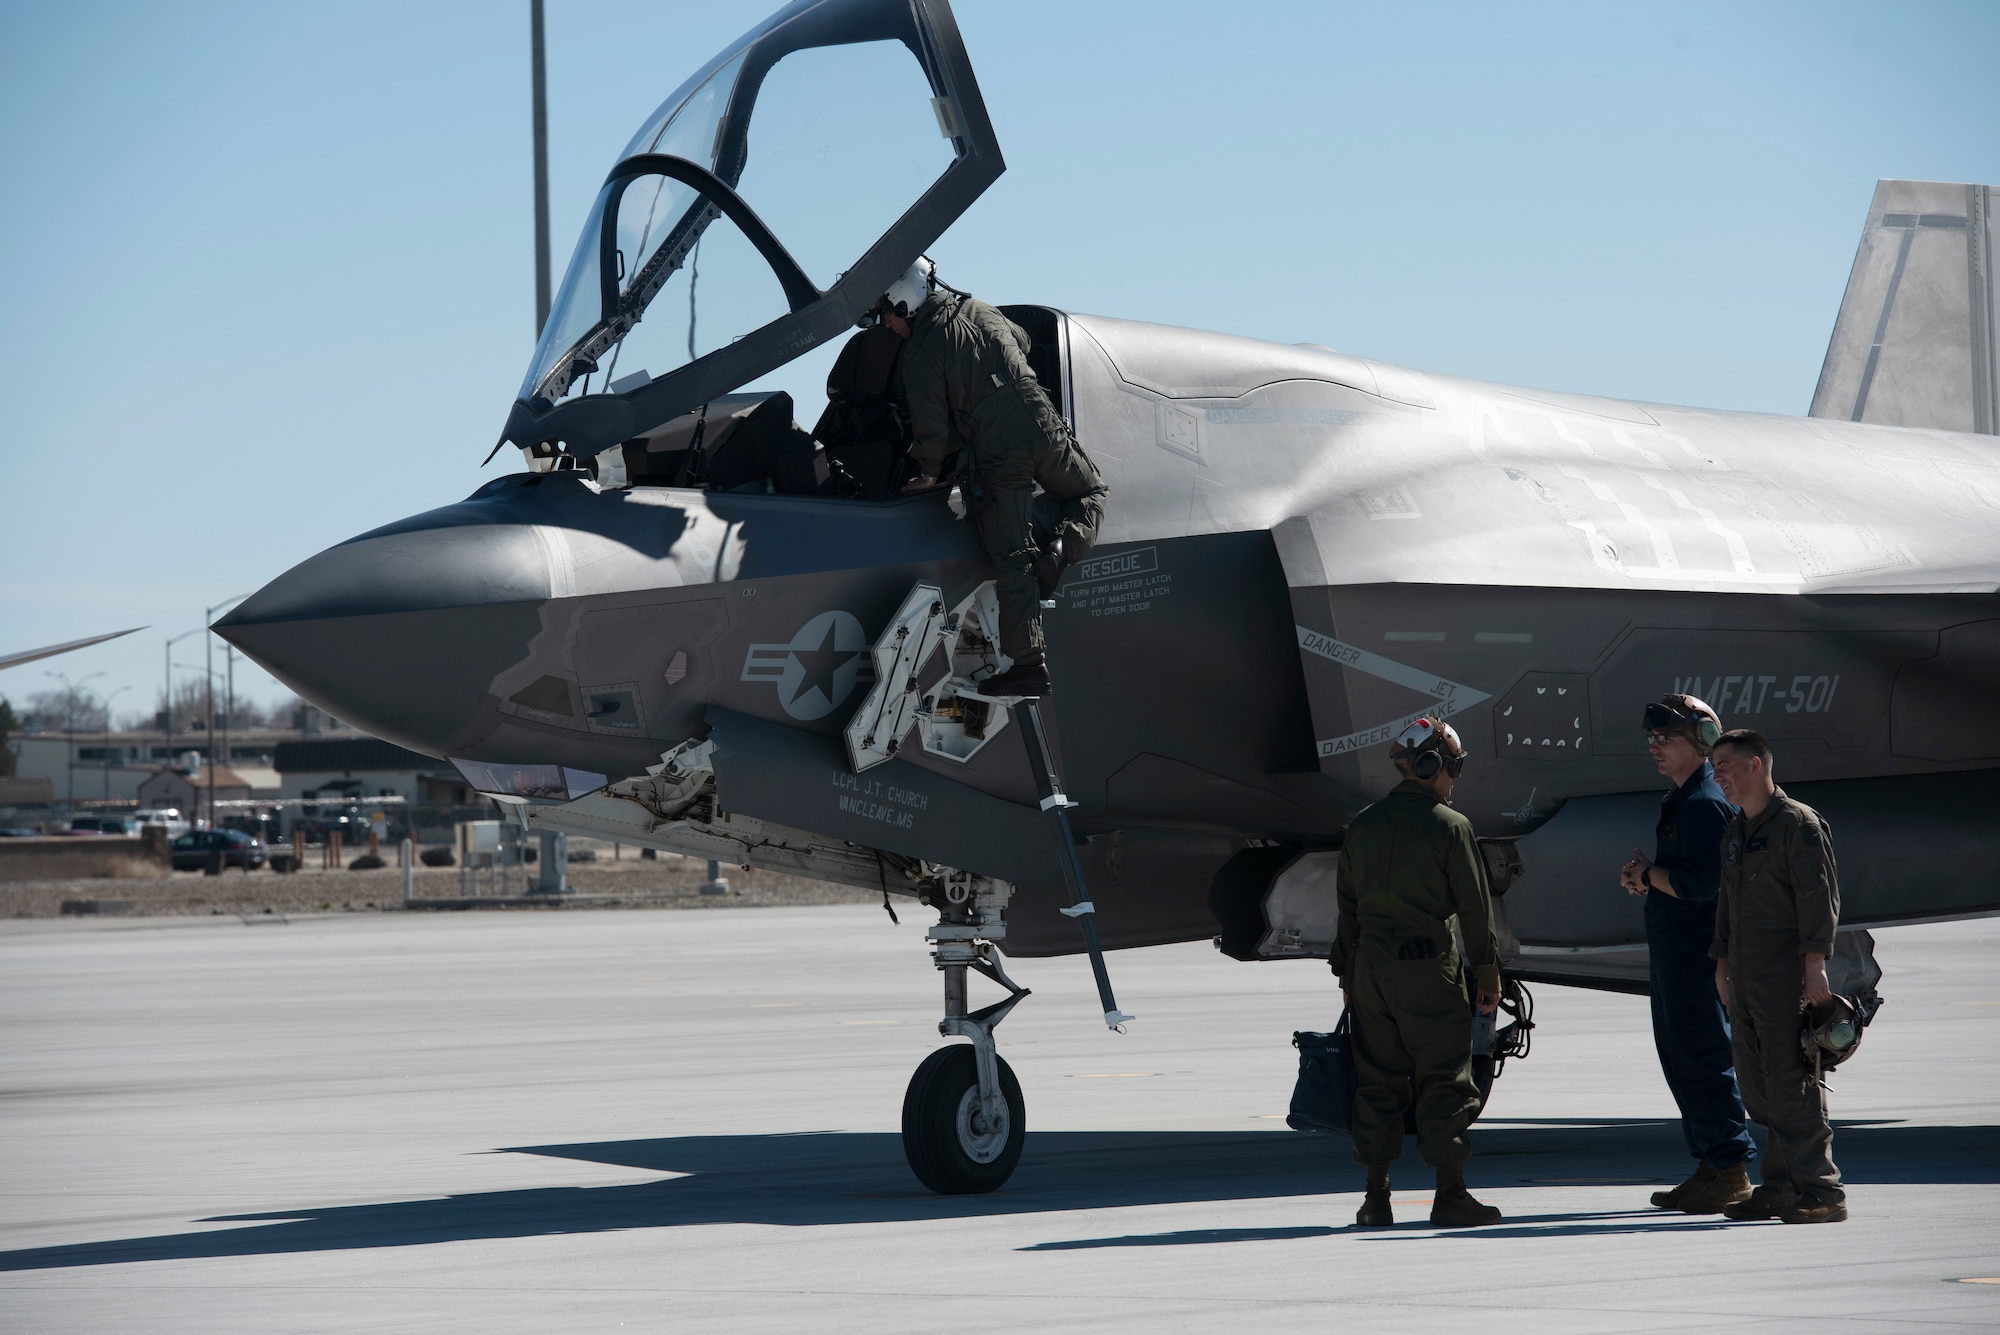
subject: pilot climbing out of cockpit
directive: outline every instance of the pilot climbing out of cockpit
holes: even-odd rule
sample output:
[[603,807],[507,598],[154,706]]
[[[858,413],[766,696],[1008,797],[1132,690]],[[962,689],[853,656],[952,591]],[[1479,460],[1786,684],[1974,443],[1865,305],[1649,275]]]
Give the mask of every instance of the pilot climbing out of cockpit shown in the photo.
[[[1355,1223],[1366,1228],[1391,1225],[1390,1164],[1402,1156],[1406,1115],[1413,1107],[1419,1154],[1437,1173],[1431,1221],[1445,1227],[1496,1224],[1502,1213],[1469,1195],[1462,1170],[1470,1151],[1468,1130],[1482,1103],[1473,1079],[1466,974],[1473,976],[1477,1011],[1490,1015],[1498,1006],[1501,982],[1489,883],[1470,820],[1448,805],[1467,753],[1452,727],[1433,717],[1420,717],[1403,730],[1390,751],[1403,782],[1354,817],[1345,835],[1338,864],[1338,930],[1330,961],[1347,1001],[1357,1077],[1350,1122],[1354,1160],[1367,1168],[1366,1196]],[[1465,945],[1463,960],[1454,937],[1454,924]]]
[[[1011,660],[1010,669],[982,683],[983,693],[1038,696],[1050,687],[1040,615],[1041,598],[1052,596],[1065,566],[1080,559],[1096,539],[1108,489],[1028,364],[1031,339],[995,307],[937,282],[932,261],[921,257],[872,308],[889,328],[907,340],[901,364],[913,440],[909,457],[923,470],[924,483],[956,479],[985,551],[995,564],[1001,653]],[[1034,532],[1036,486],[1056,509],[1048,539],[1038,544]]]

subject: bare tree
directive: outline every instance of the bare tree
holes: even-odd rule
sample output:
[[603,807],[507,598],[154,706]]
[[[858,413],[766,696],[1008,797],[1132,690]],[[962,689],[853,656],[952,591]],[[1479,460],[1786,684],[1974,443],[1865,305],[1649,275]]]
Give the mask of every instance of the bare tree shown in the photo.
[[[234,731],[272,730],[291,731],[300,728],[300,711],[306,707],[296,696],[289,693],[277,700],[264,702],[242,697],[236,700],[233,715],[226,716],[226,702],[220,693],[216,699],[216,724],[219,730],[226,726]],[[193,734],[206,726],[208,697],[199,679],[184,679],[176,684],[172,706],[172,730],[176,735]],[[157,690],[152,713],[130,715],[128,724],[136,728],[158,729],[166,721],[163,716],[168,704]]]
[[86,732],[103,730],[107,722],[107,711],[103,698],[84,686],[75,686],[37,692],[29,696],[21,722],[24,726],[49,731]]
[[228,721],[231,728],[238,730],[264,729],[275,726],[282,726],[275,721],[273,707],[253,700],[238,698],[233,712]]
[[0,697],[0,777],[13,776],[16,772],[17,754],[9,744],[9,737],[17,730],[18,721],[10,703],[4,697]]
[[[177,733],[193,731],[197,720],[205,724],[208,717],[208,692],[198,677],[182,677],[174,686],[174,722],[171,729]],[[169,704],[159,690],[152,693],[152,719],[148,719],[148,725],[156,727],[166,720],[159,717]],[[219,710],[222,703],[219,698],[215,705]]]

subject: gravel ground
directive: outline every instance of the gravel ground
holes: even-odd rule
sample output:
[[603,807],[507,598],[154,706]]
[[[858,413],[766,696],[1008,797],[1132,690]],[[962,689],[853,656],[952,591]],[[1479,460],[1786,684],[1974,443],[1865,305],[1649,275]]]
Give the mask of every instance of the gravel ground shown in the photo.
[[[305,870],[281,876],[268,870],[208,876],[198,872],[158,873],[150,876],[0,883],[0,918],[49,918],[76,912],[141,916],[182,915],[264,915],[402,910],[402,871],[393,865],[379,870]],[[546,902],[550,908],[598,907],[696,909],[879,902],[880,893],[770,872],[724,866],[729,895],[701,895],[707,863],[665,854],[656,861],[641,860],[629,847],[621,860],[611,862],[608,848],[596,861],[569,864],[567,879],[573,894]],[[463,904],[459,868],[416,867],[413,872],[413,897],[418,906],[441,901]],[[511,895],[518,900],[525,888],[520,871],[516,870]]]

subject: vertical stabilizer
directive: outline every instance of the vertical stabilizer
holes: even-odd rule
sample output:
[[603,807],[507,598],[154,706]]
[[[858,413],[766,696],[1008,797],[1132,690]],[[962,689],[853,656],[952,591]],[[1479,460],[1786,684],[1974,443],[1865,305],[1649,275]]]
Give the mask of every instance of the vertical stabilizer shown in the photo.
[[1883,179],[1878,182],[1810,411],[1810,416],[1888,425],[2000,434],[2000,349],[1996,349],[1996,306],[2000,306],[2000,281],[1995,272],[1997,187]]

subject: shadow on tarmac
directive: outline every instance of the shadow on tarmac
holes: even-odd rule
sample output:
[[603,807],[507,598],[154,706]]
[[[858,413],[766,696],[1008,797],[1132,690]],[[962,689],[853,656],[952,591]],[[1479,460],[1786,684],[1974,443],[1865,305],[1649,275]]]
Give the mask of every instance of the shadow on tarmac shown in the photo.
[[1528,1238],[1701,1231],[1741,1226],[1717,1217],[1692,1217],[1653,1209],[1580,1214],[1507,1215],[1502,1225],[1456,1230],[1430,1225],[1425,1207],[1399,1210],[1398,1223],[1389,1227],[1353,1225],[1231,1229],[1187,1230],[1160,1234],[1065,1240],[1035,1244],[1015,1249],[1024,1252],[1075,1250],[1121,1247],[1194,1245],[1229,1242],[1283,1240],[1353,1234],[1367,1241],[1404,1240],[1447,1237]]
[[[143,1262],[300,1253],[723,1223],[805,1226],[1038,1214],[1071,1210],[1319,1195],[1360,1190],[1345,1138],[1273,1132],[1055,1132],[1031,1133],[1021,1165],[1006,1188],[988,1195],[939,1197],[917,1188],[893,1133],[705,1136],[514,1148],[510,1151],[687,1176],[632,1185],[533,1189],[212,1217],[199,1223],[250,1223],[251,1227],[0,1251],[0,1270],[17,1271]],[[1675,1122],[1652,1120],[1502,1124],[1477,1130],[1468,1174],[1474,1189],[1583,1183],[1678,1180],[1688,1166]],[[1836,1123],[1835,1155],[1849,1184],[2000,1184],[2000,1127]],[[1519,1215],[1496,1229],[1369,1232],[1371,1238],[1538,1236],[1721,1227],[1720,1221],[1621,1209],[1602,1215]],[[1238,1241],[1345,1233],[1345,1228],[1216,1229],[1044,1244],[1026,1250]],[[1401,1174],[1410,1184],[1429,1175],[1408,1156]]]
[[1048,1242],[1021,1247],[1015,1250],[1031,1252],[1127,1247],[1195,1245],[1218,1243],[1285,1240],[1331,1236],[1343,1230],[1328,1226],[1302,1226],[1296,1227],[1183,1230],[1168,1233]]

